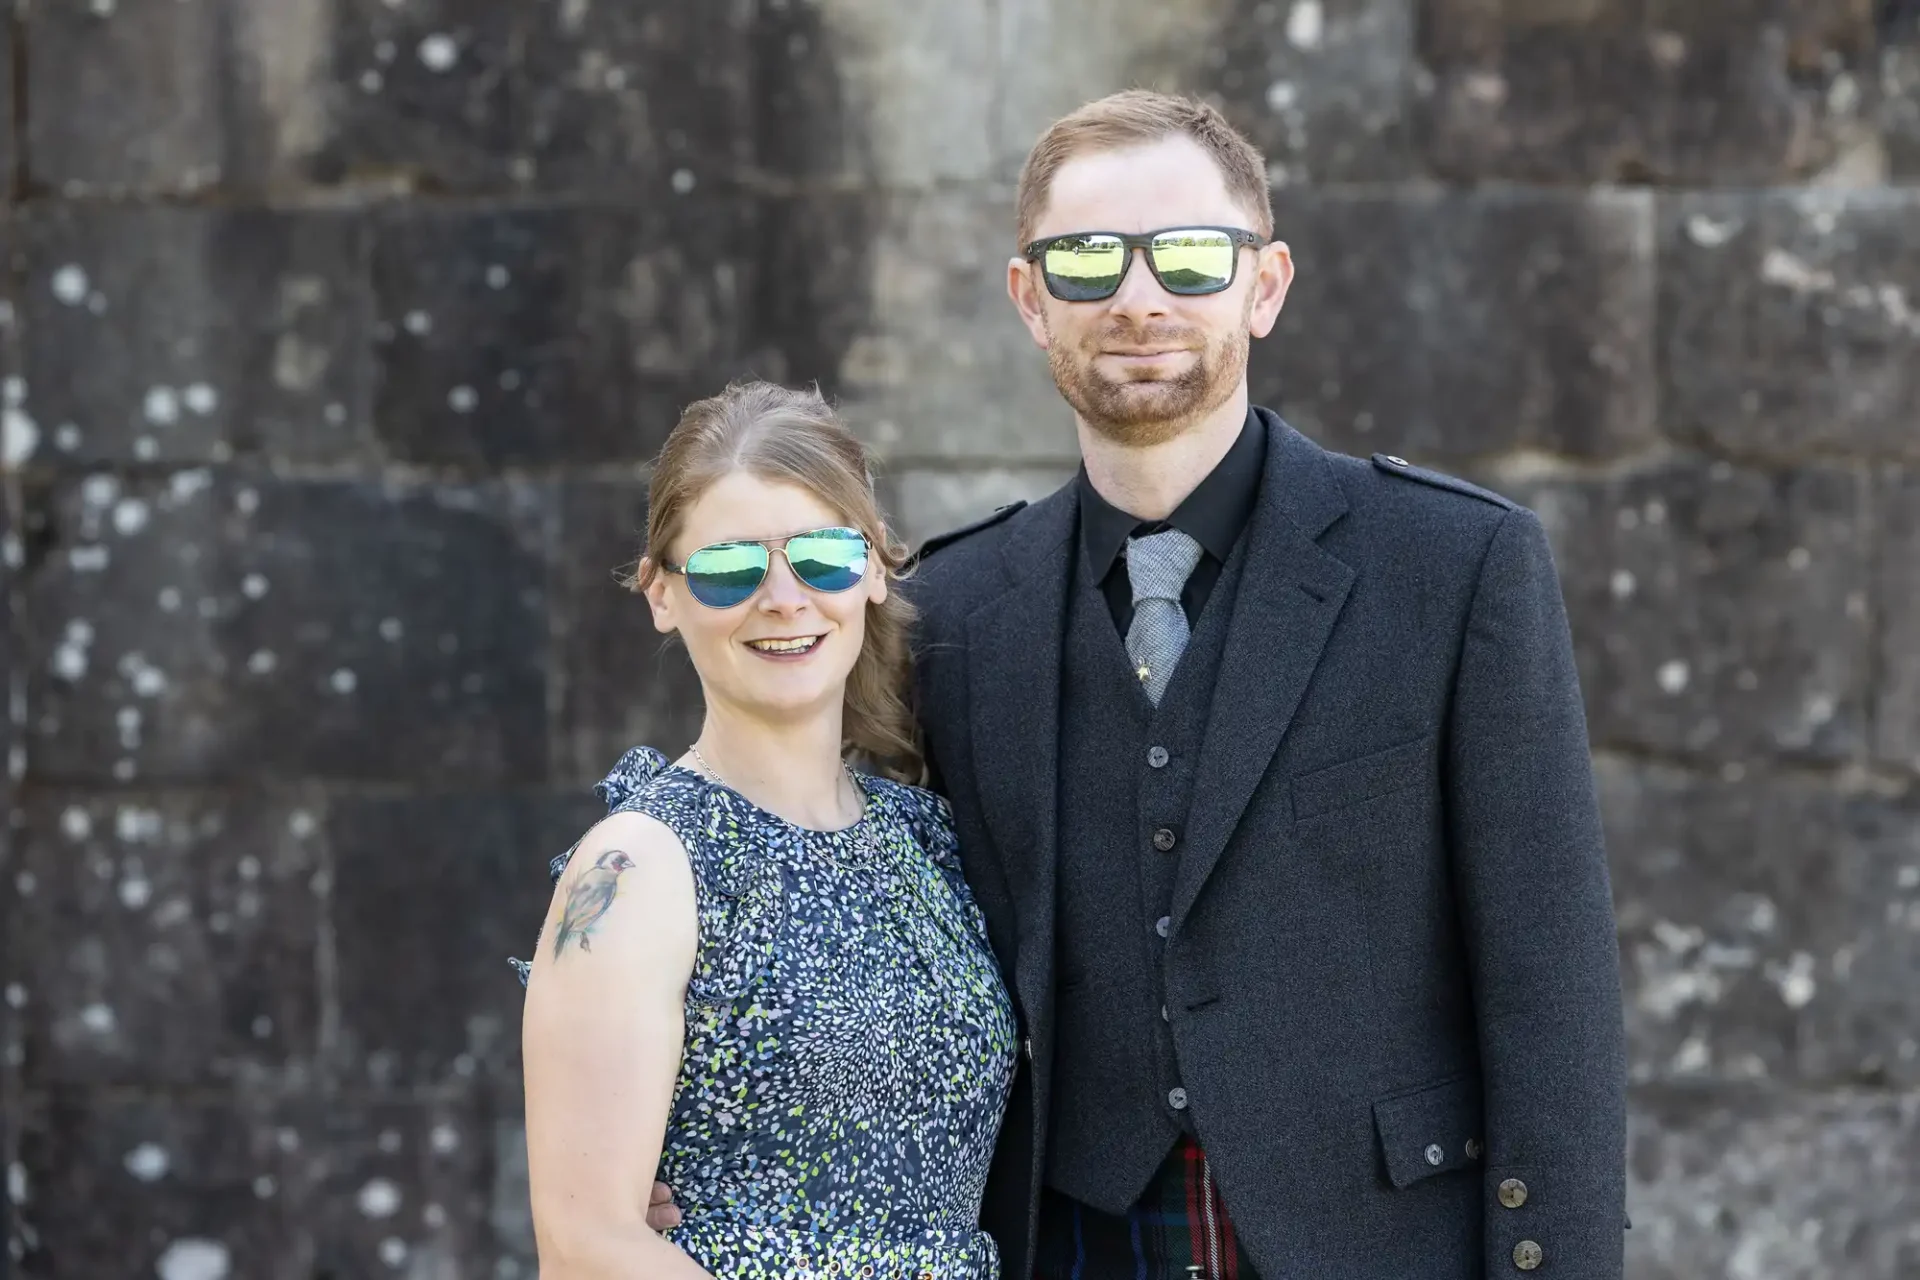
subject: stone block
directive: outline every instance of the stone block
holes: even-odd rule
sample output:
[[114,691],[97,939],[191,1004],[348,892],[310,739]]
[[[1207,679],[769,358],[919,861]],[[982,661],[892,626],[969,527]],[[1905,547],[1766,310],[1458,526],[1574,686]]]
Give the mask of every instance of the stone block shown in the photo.
[[516,135],[516,89],[530,5],[477,5],[456,0],[304,0],[267,6],[243,0],[226,0],[249,35],[236,59],[236,78],[244,83],[251,66],[262,85],[289,78],[284,68],[303,47],[309,72],[281,93],[259,92],[250,112],[257,122],[250,131],[271,141],[261,145],[275,160],[256,164],[255,169],[294,169],[302,180],[426,192],[497,190],[530,183],[534,175],[524,141]]
[[992,114],[955,119],[992,119],[998,143],[998,178],[1009,183],[1016,179],[1030,149],[1053,122],[1087,102],[1120,90],[1137,86],[1171,90],[1208,87],[1221,72],[1209,53],[1221,43],[1249,38],[1226,27],[1224,17],[1238,5],[1219,0],[1173,5],[1151,0],[1004,0],[998,5],[1000,53]]
[[[6,21],[0,23],[0,102],[12,103],[15,99],[15,80],[16,42],[13,18],[14,5],[6,5],[0,12]],[[13,175],[16,171],[19,159],[17,128],[10,123],[8,127],[0,130],[0,174]]]
[[402,7],[382,0],[287,0],[267,6],[240,0],[186,0],[164,5],[73,2],[34,6],[27,25],[27,152],[34,179],[70,194],[233,189],[260,191],[313,182],[440,190],[500,186],[520,175],[511,129],[518,14],[514,7],[458,5],[457,0],[412,0]]
[[185,0],[167,5],[69,2],[33,5],[25,24],[25,74],[28,99],[23,138],[32,179],[72,194],[158,188],[192,191],[214,186],[227,177],[227,125],[219,91],[227,72],[218,31],[224,0]]
[[1637,1079],[1776,1081],[1831,1087],[1920,1085],[1920,990],[1911,979],[1920,963],[1920,797],[1851,790],[1755,764],[1705,775],[1602,756],[1597,769],[1614,872],[1631,1060]]
[[1731,761],[1771,756],[1804,761],[1853,759],[1866,745],[1870,617],[1866,512],[1861,482],[1851,470],[1831,466],[1776,473],[1683,456],[1606,479],[1530,480],[1518,475],[1496,487],[1538,511],[1551,537],[1571,622],[1595,745]]
[[[996,139],[991,125],[999,96],[1000,32],[995,5],[953,5],[939,0],[794,0],[761,10],[770,30],[757,41],[756,76],[764,76],[758,119],[771,126],[771,136],[758,144],[758,166],[768,172],[802,179],[849,178],[890,188],[925,188],[944,183],[979,181],[991,177]],[[765,111],[778,102],[799,109],[799,118],[772,122]],[[814,137],[791,151],[778,144],[799,129]]]
[[646,489],[641,479],[624,482],[575,482],[565,489],[553,582],[556,642],[559,646],[559,721],[553,753],[555,778],[584,789],[602,777],[629,747],[648,744],[674,757],[697,736],[704,714],[698,679],[682,643],[655,632],[645,600],[622,586],[619,580],[635,569],[645,538]]
[[883,453],[904,463],[952,459],[1038,463],[1077,458],[1072,412],[1053,384],[1044,354],[1036,348],[1006,296],[1006,265],[1016,249],[1012,204],[1002,196],[945,194],[936,198],[904,197],[888,203],[878,216],[869,265],[870,314],[847,346],[837,382],[847,419]]
[[393,456],[413,462],[499,465],[650,459],[688,401],[715,392],[737,369],[752,267],[745,209],[739,203],[692,202],[671,194],[623,208],[425,209],[398,212],[380,223],[372,256],[377,303],[375,412],[380,441]]
[[1282,189],[1276,193],[1277,236],[1293,250],[1297,277],[1273,335],[1254,346],[1249,376],[1255,401],[1274,405],[1296,426],[1330,447],[1360,454],[1382,451],[1430,462],[1525,449],[1590,460],[1644,449],[1655,437],[1655,406],[1651,390],[1653,305],[1652,200],[1647,194],[1521,191],[1365,193]]
[[532,163],[533,183],[541,189],[636,193],[642,200],[730,186],[752,158],[750,34],[761,7],[744,0],[686,4],[671,0],[629,0],[616,4],[565,3],[511,6],[524,14],[523,57],[515,73],[514,144]]
[[1660,215],[1660,404],[1665,424],[1678,433],[1728,452],[1793,456],[1837,451],[1920,459],[1920,263],[1920,190],[1883,189],[1857,192],[1703,193],[1663,197]]
[[1920,1097],[1855,1094],[1815,1097],[1779,1092],[1717,1091],[1672,1087],[1635,1090],[1631,1131],[1628,1206],[1635,1226],[1626,1234],[1628,1275],[1637,1280],[1697,1280],[1706,1276],[1763,1277],[1767,1280],[1827,1280],[1842,1275],[1863,1280],[1897,1280],[1920,1272],[1920,1166]]
[[494,1125],[487,1102],[465,1097],[421,1103],[356,1097],[270,1101],[244,1096],[215,1101],[64,1092],[43,1098],[24,1116],[20,1166],[25,1199],[17,1208],[24,1274],[39,1280],[80,1280],[108,1276],[214,1277],[221,1276],[354,1277],[395,1274],[428,1277],[498,1275],[489,1212]]
[[889,513],[898,533],[915,548],[928,538],[985,516],[1001,506],[1016,501],[1038,501],[1072,479],[1076,468],[1064,465],[1021,469],[956,470],[925,468],[909,469],[887,480]]
[[848,52],[839,32],[829,30],[828,8],[817,0],[785,0],[781,3],[759,6],[748,28],[752,164],[755,170],[806,187],[830,187],[857,174],[861,156],[868,150],[864,123],[852,117],[841,65]]
[[756,210],[758,237],[752,299],[748,307],[747,352],[738,374],[797,386],[816,383],[829,398],[837,397],[844,389],[848,357],[857,342],[873,329],[874,294],[881,284],[876,275],[875,259],[886,200],[869,192],[767,198]]
[[400,1274],[428,1277],[489,1277],[512,1280],[535,1273],[501,1248],[490,1219],[497,1194],[495,1164],[498,1131],[518,1112],[518,1098],[491,1090],[446,1092],[429,1103],[385,1098],[334,1105],[323,1102],[312,1128],[323,1155],[307,1165],[314,1184],[315,1275],[345,1277]]
[[1920,10],[1905,0],[1905,20],[1888,32],[1889,42],[1882,48],[1879,81],[1879,119],[1887,151],[1889,176],[1896,181],[1910,181],[1920,176]]
[[194,463],[248,455],[287,461],[331,461],[367,456],[370,437],[368,330],[372,316],[364,229],[352,216],[340,213],[84,204],[35,205],[21,228],[26,269],[21,307],[26,430],[17,461],[37,464]]
[[122,479],[106,473],[33,489],[26,517],[29,554],[18,606],[23,622],[33,776],[40,781],[198,781],[308,777],[380,780],[538,780],[545,772],[547,629],[545,586],[547,492],[529,485],[394,485],[338,481],[283,481],[195,470]]
[[1920,774],[1920,468],[1888,469],[1877,478],[1875,508],[1879,529],[1874,600],[1878,620],[1876,700],[1874,710],[1875,748],[1880,760]]
[[320,940],[325,889],[317,812],[310,797],[254,791],[215,795],[127,791],[112,795],[35,787],[23,798],[12,874],[0,890],[10,901],[8,1000],[22,1029],[23,1071],[30,1085],[200,1086],[306,1079],[321,1031]]
[[1210,45],[1206,73],[1196,76],[1192,88],[1218,99],[1232,121],[1265,155],[1274,184],[1380,182],[1411,177],[1415,168],[1410,123],[1419,106],[1420,69],[1414,58],[1414,0],[1234,0]]
[[1428,165],[1447,178],[1579,183],[1640,182],[1674,185],[1764,185],[1805,180],[1868,184],[1881,180],[1886,160],[1872,116],[1876,39],[1872,6],[1859,0],[1736,0],[1706,5],[1684,0],[1421,0],[1419,50],[1432,79],[1431,97],[1420,116]]
[[75,1090],[40,1096],[20,1117],[19,1198],[14,1208],[14,1230],[23,1275],[40,1280],[74,1280],[97,1276],[151,1276],[310,1275],[314,1250],[304,1215],[309,1207],[299,1117],[260,1102],[228,1097],[195,1105],[149,1097],[94,1095]]
[[523,793],[426,792],[391,798],[335,798],[328,815],[327,838],[334,859],[333,928],[340,1029],[331,1064],[350,1083],[378,1088],[456,1085],[478,1078],[510,1084],[517,1080],[523,988],[508,959],[530,959],[551,891],[548,860],[570,847],[606,809],[584,788],[562,797]]

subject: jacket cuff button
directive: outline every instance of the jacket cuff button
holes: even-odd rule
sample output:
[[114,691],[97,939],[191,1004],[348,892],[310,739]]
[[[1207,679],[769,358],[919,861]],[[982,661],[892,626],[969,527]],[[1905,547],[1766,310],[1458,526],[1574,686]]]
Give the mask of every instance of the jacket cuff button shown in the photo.
[[1498,1199],[1503,1206],[1509,1209],[1518,1209],[1526,1203],[1529,1193],[1526,1185],[1522,1180],[1509,1178],[1501,1182],[1497,1190]]
[[1531,1271],[1541,1266],[1543,1259],[1543,1252],[1539,1244],[1531,1240],[1523,1240],[1513,1249],[1513,1260],[1516,1267],[1524,1271]]

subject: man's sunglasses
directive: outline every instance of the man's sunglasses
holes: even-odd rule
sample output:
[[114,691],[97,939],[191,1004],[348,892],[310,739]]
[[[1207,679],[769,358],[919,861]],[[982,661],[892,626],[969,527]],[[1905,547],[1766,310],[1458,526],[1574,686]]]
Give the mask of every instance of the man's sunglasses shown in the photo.
[[1195,296],[1221,292],[1235,281],[1241,246],[1261,248],[1268,239],[1248,230],[1224,227],[1186,227],[1136,234],[1109,232],[1070,233],[1034,241],[1025,247],[1024,258],[1039,262],[1047,288],[1056,299],[1072,302],[1105,300],[1117,293],[1135,257],[1134,249],[1144,249],[1150,270],[1164,289],[1176,295]]
[[834,526],[769,540],[745,540],[716,543],[694,550],[679,567],[662,560],[663,571],[684,575],[691,595],[703,605],[717,609],[730,609],[748,600],[764,582],[775,550],[782,552],[796,577],[807,587],[825,593],[845,592],[861,582],[867,572],[869,542],[858,529]]

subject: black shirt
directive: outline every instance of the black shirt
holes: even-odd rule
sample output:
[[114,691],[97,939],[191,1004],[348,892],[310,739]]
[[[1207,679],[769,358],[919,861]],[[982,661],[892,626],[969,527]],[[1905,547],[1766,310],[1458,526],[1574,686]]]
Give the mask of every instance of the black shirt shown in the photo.
[[1203,553],[1182,592],[1182,605],[1190,626],[1195,625],[1225,562],[1257,504],[1266,451],[1266,432],[1251,409],[1241,433],[1221,460],[1165,521],[1144,521],[1114,506],[1096,491],[1083,465],[1078,475],[1080,534],[1084,565],[1104,593],[1118,629],[1124,637],[1133,615],[1131,584],[1122,555],[1128,539],[1176,527],[1200,544]]

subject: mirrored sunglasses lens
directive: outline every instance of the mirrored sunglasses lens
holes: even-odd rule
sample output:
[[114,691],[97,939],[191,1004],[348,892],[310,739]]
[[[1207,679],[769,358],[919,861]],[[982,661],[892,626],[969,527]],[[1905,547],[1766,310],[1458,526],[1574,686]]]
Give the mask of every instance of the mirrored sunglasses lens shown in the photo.
[[1052,241],[1044,252],[1042,262],[1048,289],[1061,300],[1093,300],[1110,296],[1117,289],[1126,265],[1126,249],[1116,237],[1091,235],[1066,237]]
[[1238,247],[1230,236],[1219,232],[1202,230],[1167,232],[1155,237],[1152,248],[1153,262],[1164,286],[1174,293],[1198,293],[1215,292],[1225,287],[1232,280]]
[[857,531],[849,529],[835,529],[798,536],[787,542],[787,557],[796,575],[809,586],[824,592],[845,591],[858,583],[866,572],[868,556],[867,543]]
[[738,605],[752,596],[764,579],[769,561],[767,549],[757,544],[727,544],[699,549],[691,555],[685,567],[685,575],[691,592],[701,603],[714,608],[728,608]]

